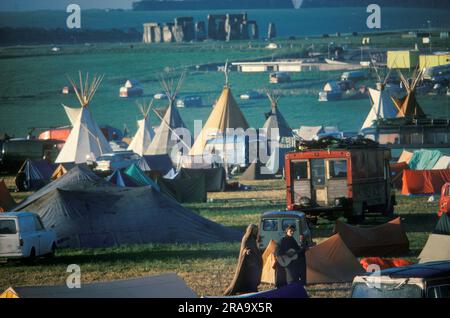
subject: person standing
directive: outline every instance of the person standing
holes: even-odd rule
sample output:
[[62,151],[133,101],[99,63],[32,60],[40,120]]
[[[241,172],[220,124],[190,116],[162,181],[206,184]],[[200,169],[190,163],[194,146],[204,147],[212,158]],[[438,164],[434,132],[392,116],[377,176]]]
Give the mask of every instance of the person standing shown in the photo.
[[306,282],[306,262],[305,253],[307,248],[305,240],[300,238],[301,244],[298,244],[294,237],[295,230],[295,226],[289,225],[285,230],[285,236],[278,242],[275,254],[277,260],[275,270],[275,284],[277,288],[279,288],[302,279],[302,281]]
[[247,228],[241,242],[240,252],[237,266],[234,278],[224,293],[224,296],[237,295],[235,294],[244,293],[257,292],[259,284],[260,284],[263,264],[262,263],[262,255],[258,247],[257,241],[258,231],[258,225],[250,224]]

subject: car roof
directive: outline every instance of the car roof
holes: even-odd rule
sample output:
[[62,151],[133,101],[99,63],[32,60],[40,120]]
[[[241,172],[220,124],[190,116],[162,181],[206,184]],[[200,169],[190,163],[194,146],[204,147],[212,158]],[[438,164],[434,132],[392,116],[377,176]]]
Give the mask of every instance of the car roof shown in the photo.
[[261,218],[274,217],[290,217],[303,218],[305,217],[305,213],[297,211],[267,211],[269,212],[264,212],[261,216]]
[[36,213],[28,212],[2,212],[4,213],[0,213],[0,218],[1,218],[5,217],[3,218],[20,217],[32,216],[36,215]]
[[417,264],[402,267],[398,267],[382,270],[378,272],[369,273],[362,276],[370,276],[374,275],[381,276],[387,276],[391,278],[421,278],[426,279],[444,277],[450,277],[450,260],[446,261],[440,261]]

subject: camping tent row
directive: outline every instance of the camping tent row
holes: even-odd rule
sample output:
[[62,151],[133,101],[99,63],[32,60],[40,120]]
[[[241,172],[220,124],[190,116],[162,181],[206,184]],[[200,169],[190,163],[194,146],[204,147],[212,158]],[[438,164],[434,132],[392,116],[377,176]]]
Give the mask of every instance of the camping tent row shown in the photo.
[[407,195],[428,195],[440,193],[442,187],[445,183],[450,181],[450,156],[445,155],[437,150],[420,150],[413,152],[409,152],[404,149],[397,163],[391,165],[392,179],[395,187],[402,190],[402,194]]
[[[310,248],[306,251],[307,274],[307,284],[351,282],[354,277],[365,272],[356,256],[378,256],[382,257],[396,255],[409,252],[409,242],[399,217],[385,224],[370,228],[360,228],[337,221],[335,228],[335,234],[326,240]],[[271,241],[263,254],[263,261],[262,282],[274,284],[275,276],[273,265],[275,261],[274,253],[276,246],[275,242]]]
[[46,228],[53,228],[57,235],[57,245],[63,247],[100,247],[115,246],[125,244],[156,243],[217,242],[238,240],[239,234],[233,230],[224,227],[200,216],[183,207],[171,198],[151,187],[124,188],[115,186],[111,183],[97,176],[85,167],[77,165],[62,177],[47,185],[34,193],[13,209],[13,211],[34,211],[39,214]]

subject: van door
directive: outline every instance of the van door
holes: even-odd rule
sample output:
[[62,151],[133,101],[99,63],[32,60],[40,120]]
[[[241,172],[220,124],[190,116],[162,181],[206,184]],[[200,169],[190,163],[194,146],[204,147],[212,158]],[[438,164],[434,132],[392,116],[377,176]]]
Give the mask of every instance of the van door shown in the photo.
[[311,177],[312,197],[313,201],[320,205],[326,206],[328,201],[327,196],[325,166],[325,159],[311,159]]
[[50,252],[49,241],[48,243],[49,237],[49,235],[47,235],[46,231],[39,217],[34,215],[33,220],[36,233],[36,238],[38,242],[38,251],[36,251],[36,255],[43,255]]
[[16,254],[20,254],[21,252],[20,241],[18,227],[17,222],[15,218],[8,219],[3,217],[0,221],[0,257],[4,257],[9,256]]

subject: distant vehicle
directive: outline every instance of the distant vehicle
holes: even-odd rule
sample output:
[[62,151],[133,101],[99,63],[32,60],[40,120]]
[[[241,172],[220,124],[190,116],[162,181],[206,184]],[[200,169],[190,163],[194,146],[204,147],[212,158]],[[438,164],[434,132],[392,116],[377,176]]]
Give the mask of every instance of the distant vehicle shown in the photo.
[[446,81],[450,81],[450,64],[446,64],[448,65],[443,65],[427,68],[425,70],[423,74],[423,79],[426,81],[430,81],[434,83],[438,83]]
[[202,98],[199,96],[186,96],[177,100],[176,104],[178,108],[191,107],[200,107],[203,105]]
[[274,73],[270,73],[269,78],[270,83],[274,84],[279,83],[283,83],[292,81],[291,80],[291,78],[289,74],[284,72],[272,72]]
[[161,100],[167,99],[167,97],[166,93],[162,92],[159,92],[153,95],[154,99]]
[[240,94],[240,99],[245,100],[255,99],[259,99],[263,97],[264,95],[256,91],[250,91],[245,93],[241,95]]
[[134,163],[138,163],[141,158],[139,155],[131,151],[120,151],[112,153],[104,154],[96,159],[96,166],[93,170],[100,171],[111,171],[115,170],[126,169]]
[[140,86],[139,82],[135,80],[127,80],[124,86],[121,87],[119,91],[119,97],[121,97],[125,98],[130,97],[140,96],[143,94],[143,90]]
[[450,261],[439,261],[412,265],[403,267],[392,268],[355,277],[352,285],[351,298],[446,298],[450,298]]
[[40,218],[36,213],[24,212],[6,212],[0,214],[0,258],[10,259],[17,258],[28,258],[32,259],[39,256],[53,256],[56,249],[56,233],[52,230],[46,230]]
[[20,167],[25,161],[27,159],[35,160],[44,159],[54,162],[64,142],[57,140],[22,139],[8,139],[0,147],[0,172],[3,171],[11,173],[12,172],[16,173]]
[[350,71],[348,72],[344,72],[341,76],[341,80],[344,81],[352,81],[354,82],[366,79],[367,77],[367,73],[364,71]]
[[276,212],[266,212],[262,214],[260,218],[259,244],[259,248],[262,250],[266,249],[271,239],[278,242],[285,236],[284,230],[290,225],[293,225],[296,230],[294,236],[298,244],[301,233],[303,234],[308,245],[309,246],[314,245],[311,232],[308,225],[305,213],[294,211],[278,211]]
[[340,86],[339,82],[335,81],[331,82],[329,82],[326,84],[321,92],[319,92],[319,101],[323,102],[339,100],[342,98],[343,91]]
[[277,49],[280,47],[275,43],[270,43],[265,47],[268,49]]
[[447,183],[443,185],[441,192],[441,196],[439,204],[439,209],[438,216],[440,217],[444,214],[449,213],[450,215],[450,183]]
[[285,163],[287,195],[287,210],[300,210],[313,217],[322,216],[326,218],[335,218],[343,214],[351,223],[362,221],[367,213],[381,213],[387,216],[392,215],[395,203],[395,195],[392,190],[390,168],[389,163],[391,156],[389,149],[382,147],[356,147],[345,149],[314,149],[288,153],[285,157]]
[[73,92],[73,90],[68,86],[64,86],[62,89],[62,94],[69,94]]

